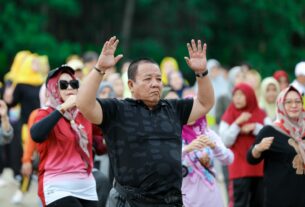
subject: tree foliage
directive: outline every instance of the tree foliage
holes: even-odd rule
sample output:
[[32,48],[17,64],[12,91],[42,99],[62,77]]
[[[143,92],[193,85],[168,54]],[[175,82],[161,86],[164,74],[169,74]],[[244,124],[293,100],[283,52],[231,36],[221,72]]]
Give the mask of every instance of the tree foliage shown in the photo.
[[[48,54],[52,68],[63,63],[70,54],[81,54],[89,49],[99,52],[103,42],[112,35],[116,35],[123,41],[121,45],[128,46],[119,48],[119,52],[123,53],[126,59],[132,59],[143,56],[149,56],[159,62],[165,56],[172,56],[176,57],[184,74],[191,80],[194,76],[187,68],[182,57],[188,54],[185,45],[192,38],[205,40],[208,45],[208,58],[216,58],[228,68],[243,62],[248,62],[264,76],[270,76],[275,70],[283,68],[293,75],[294,65],[304,58],[305,28],[305,0],[292,0],[288,1],[272,0],[238,0],[234,1],[220,0],[211,1],[205,0],[166,0],[162,1],[150,0],[125,0],[100,1],[70,0],[66,1],[56,0],[48,0],[44,1],[36,0],[0,0],[0,67],[3,73],[8,70],[15,53],[25,48],[40,54]],[[127,5],[133,2],[133,9],[129,9],[129,16],[125,13]],[[130,19],[128,27],[122,25],[128,23],[126,16]],[[127,32],[123,30],[131,29]]]

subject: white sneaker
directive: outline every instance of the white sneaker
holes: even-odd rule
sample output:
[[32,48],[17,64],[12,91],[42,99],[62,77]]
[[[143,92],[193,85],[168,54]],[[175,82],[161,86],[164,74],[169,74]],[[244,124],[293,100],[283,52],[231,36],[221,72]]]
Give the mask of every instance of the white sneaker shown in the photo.
[[23,193],[19,190],[17,190],[11,199],[11,203],[16,204],[20,204],[22,202],[23,198]]
[[0,178],[0,187],[3,187],[7,185],[8,184],[7,181],[6,181],[2,178]]

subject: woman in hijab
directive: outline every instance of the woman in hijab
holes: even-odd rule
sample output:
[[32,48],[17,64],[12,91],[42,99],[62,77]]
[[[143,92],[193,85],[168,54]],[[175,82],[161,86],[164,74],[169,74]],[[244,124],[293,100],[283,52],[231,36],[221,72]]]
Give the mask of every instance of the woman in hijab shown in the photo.
[[246,72],[245,81],[243,81],[247,83],[254,89],[257,99],[259,98],[261,94],[260,95],[260,90],[261,80],[262,80],[261,76],[257,70],[253,69],[250,70]]
[[169,84],[168,77],[170,73],[175,71],[179,71],[179,69],[178,62],[172,57],[164,57],[160,64],[160,66],[162,82],[165,86]]
[[38,143],[37,146],[40,158],[39,169],[39,185],[38,194],[45,207],[54,207],[97,207],[97,201],[96,184],[92,172],[93,159],[92,152],[92,126],[90,122],[84,118],[75,106],[76,95],[78,90],[79,84],[74,75],[74,70],[67,66],[62,66],[49,72],[46,83],[49,100],[49,106],[39,110],[35,120],[35,123],[31,129],[31,135],[33,140]]
[[246,72],[243,71],[241,66],[236,66],[232,68],[231,68],[228,73],[228,89],[229,93],[225,93],[221,95],[216,99],[215,108],[215,112],[216,124],[219,125],[221,118],[229,104],[230,104],[232,98],[232,94],[231,93],[235,85],[244,81],[246,77]]
[[184,84],[184,79],[182,73],[179,71],[174,71],[168,74],[168,86],[171,87],[172,90],[176,92],[180,99],[181,97],[182,99],[182,95],[185,88],[187,87],[185,83]]
[[276,79],[275,79],[272,77],[268,77],[264,79],[261,84],[261,93],[259,105],[267,114],[267,115],[270,119],[274,121],[276,117],[276,99],[278,95],[280,92],[280,88],[279,84]]
[[289,77],[287,73],[283,70],[280,70],[276,71],[273,75],[273,76],[278,82],[280,86],[280,90],[282,91],[282,90],[287,88],[289,85]]
[[100,98],[116,98],[116,96],[115,92],[111,83],[106,81],[103,81],[100,85],[98,90],[97,93],[97,97]]
[[258,105],[254,90],[251,86],[245,83],[239,83],[234,87],[233,92],[232,101],[224,114],[220,123],[219,133],[227,147],[230,147],[234,154],[234,162],[229,167],[229,194],[230,206],[253,206],[257,207],[262,206],[263,197],[262,196],[262,191],[263,163],[256,166],[249,165],[247,161],[247,151],[255,141],[255,137],[263,126],[264,124],[271,123],[271,119],[267,118],[265,112],[258,107]]
[[290,207],[305,207],[305,193],[304,189],[305,181],[305,144],[304,140],[305,134],[305,113],[303,107],[302,97],[293,86],[289,86],[280,93],[277,99],[277,119],[272,125],[264,127],[257,136],[255,142],[248,153],[248,161],[252,164],[257,164],[264,160],[264,184],[265,188],[264,195],[264,207],[276,207],[281,206]]
[[185,207],[206,207],[210,206],[217,207],[222,207],[224,204],[215,176],[216,172],[214,168],[214,160],[215,158],[219,160],[221,164],[228,165],[233,162],[233,154],[231,150],[225,147],[220,137],[213,131],[207,127],[206,117],[205,116],[195,121],[197,122],[188,125],[184,125],[182,132],[183,144],[182,159],[184,172],[184,176],[182,184],[183,203]]

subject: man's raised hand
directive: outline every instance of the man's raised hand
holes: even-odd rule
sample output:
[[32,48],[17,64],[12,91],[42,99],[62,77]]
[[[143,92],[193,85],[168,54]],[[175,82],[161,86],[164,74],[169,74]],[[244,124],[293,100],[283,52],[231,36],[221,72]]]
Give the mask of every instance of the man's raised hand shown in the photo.
[[104,43],[104,44],[101,52],[95,67],[96,67],[101,70],[104,71],[115,66],[116,64],[123,56],[122,54],[118,55],[115,57],[114,58],[114,54],[117,48],[119,41],[116,37],[117,36],[114,36]]
[[207,45],[204,43],[202,46],[201,40],[197,40],[197,46],[196,43],[194,39],[192,39],[191,41],[191,45],[190,43],[187,43],[187,48],[189,53],[189,57],[184,57],[189,67],[195,72],[204,72],[206,69],[206,62],[207,64],[206,53]]

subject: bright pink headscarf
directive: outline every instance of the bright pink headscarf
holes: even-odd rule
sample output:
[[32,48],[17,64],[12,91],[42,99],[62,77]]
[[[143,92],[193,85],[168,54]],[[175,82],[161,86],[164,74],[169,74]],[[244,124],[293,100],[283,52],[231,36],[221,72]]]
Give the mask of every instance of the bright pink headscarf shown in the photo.
[[207,123],[206,118],[204,115],[203,117],[199,118],[194,124],[190,125],[184,125],[182,131],[182,137],[188,145],[190,143],[199,136],[203,134],[206,134]]

